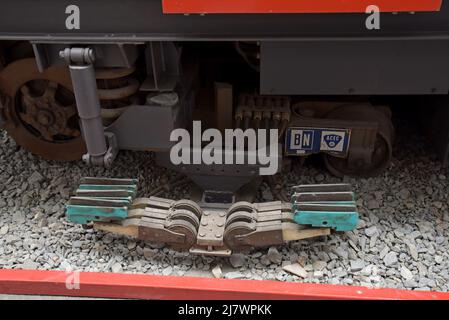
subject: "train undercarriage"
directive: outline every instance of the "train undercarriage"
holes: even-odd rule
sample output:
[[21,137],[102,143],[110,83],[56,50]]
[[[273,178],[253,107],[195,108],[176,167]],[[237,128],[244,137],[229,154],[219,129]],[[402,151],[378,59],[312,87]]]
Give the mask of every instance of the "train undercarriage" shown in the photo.
[[[0,124],[21,147],[46,159],[70,161],[82,160],[88,165],[113,166],[119,150],[154,151],[158,165],[177,171],[194,182],[201,191],[191,200],[172,200],[156,198],[138,200],[128,193],[133,181],[89,180],[83,184],[88,191],[80,191],[69,201],[69,218],[74,222],[151,241],[159,241],[200,254],[226,255],[244,248],[277,244],[292,240],[326,234],[332,230],[350,230],[341,227],[348,218],[355,228],[353,196],[347,186],[336,185],[303,191],[311,197],[297,203],[279,191],[279,203],[253,204],[253,195],[262,172],[275,163],[268,179],[275,185],[275,175],[287,169],[290,159],[301,159],[320,153],[328,170],[335,176],[365,177],[380,174],[389,164],[393,154],[394,128],[388,96],[419,96],[427,99],[426,109],[429,131],[442,161],[447,163],[449,133],[444,121],[449,119],[446,103],[449,84],[449,43],[448,6],[445,2],[439,12],[387,14],[383,28],[376,33],[364,31],[364,14],[329,14],[321,17],[322,25],[310,24],[310,14],[300,19],[295,15],[250,16],[236,15],[234,23],[229,15],[163,15],[159,1],[134,1],[132,5],[122,7],[118,1],[111,1],[106,13],[99,6],[80,1],[82,28],[70,32],[50,22],[39,22],[32,17],[26,32],[9,17],[1,17],[0,40]],[[201,140],[183,143],[173,138],[173,132],[182,129],[193,139],[199,122]],[[60,3],[49,10],[67,19],[66,8]],[[233,134],[231,146],[217,142],[228,133]],[[12,1],[5,4],[5,11],[15,12],[18,8]],[[268,132],[275,132],[275,137],[267,142]],[[310,221],[305,218],[307,212],[315,212]],[[174,147],[179,160],[174,161]],[[36,32],[28,32],[35,24]],[[264,130],[265,136],[257,135]]]

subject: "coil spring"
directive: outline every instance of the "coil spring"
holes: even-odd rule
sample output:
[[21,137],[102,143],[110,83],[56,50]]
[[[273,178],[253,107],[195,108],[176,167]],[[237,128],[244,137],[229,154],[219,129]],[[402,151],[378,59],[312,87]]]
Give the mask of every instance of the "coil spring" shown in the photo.
[[132,103],[132,99],[139,90],[140,84],[136,78],[131,75],[135,72],[135,67],[130,68],[108,68],[96,69],[96,74],[98,93],[102,110],[101,111],[104,125],[108,125],[118,118]]

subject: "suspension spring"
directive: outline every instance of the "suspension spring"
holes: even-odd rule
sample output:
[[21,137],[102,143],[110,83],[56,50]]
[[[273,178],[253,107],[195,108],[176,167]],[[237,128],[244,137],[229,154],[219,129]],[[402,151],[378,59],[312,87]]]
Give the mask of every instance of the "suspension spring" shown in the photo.
[[101,107],[101,115],[105,126],[109,125],[121,115],[129,106],[135,102],[135,98],[140,86],[139,81],[132,75],[135,71],[135,67],[130,68],[106,68],[96,69],[96,75],[98,91]]

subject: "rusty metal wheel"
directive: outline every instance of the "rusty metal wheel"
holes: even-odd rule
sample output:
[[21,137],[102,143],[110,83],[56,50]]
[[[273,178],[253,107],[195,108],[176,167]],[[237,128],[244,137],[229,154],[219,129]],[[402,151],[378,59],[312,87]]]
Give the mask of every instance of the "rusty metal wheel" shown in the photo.
[[177,209],[170,213],[170,219],[175,220],[184,220],[190,223],[194,226],[196,230],[199,228],[200,222],[199,218],[197,217],[195,213],[191,212],[190,210],[182,209]]
[[182,209],[183,210],[187,210],[191,212],[199,219],[201,219],[202,211],[199,205],[193,201],[185,199],[183,199],[176,201],[173,205],[173,210],[178,210]]
[[185,220],[179,219],[175,219],[171,221],[167,227],[168,230],[185,235],[185,241],[183,244],[175,243],[167,243],[170,247],[176,250],[187,250],[191,248],[196,242],[197,234],[197,230],[193,224]]
[[239,237],[250,233],[255,230],[255,224],[243,221],[236,221],[226,226],[224,237],[224,241],[228,247],[235,251],[244,251],[251,250],[252,246],[243,243]]
[[328,170],[334,175],[340,177],[346,176],[363,177],[375,176],[388,167],[392,157],[392,142],[394,138],[394,128],[391,119],[391,112],[389,108],[382,106],[375,107],[368,104],[345,104],[330,111],[325,117],[329,119],[337,119],[361,121],[376,121],[379,127],[371,157],[371,163],[367,164],[362,161],[356,161],[351,163],[345,158],[335,157],[329,154],[324,154],[324,162]]
[[13,62],[0,73],[0,91],[9,98],[9,102],[5,107],[4,114],[6,119],[5,128],[17,144],[29,151],[46,159],[53,160],[64,160],[68,161],[81,159],[81,157],[86,151],[84,142],[81,136],[78,119],[76,105],[69,73],[67,68],[60,66],[50,67],[41,74],[38,70],[34,59],[24,59]]
[[256,219],[256,214],[252,213],[253,212],[249,213],[244,211],[234,211],[233,213],[227,216],[226,225],[227,226],[228,226],[235,222],[240,221],[246,222],[248,223],[255,222],[257,218]]
[[357,177],[369,177],[377,175],[387,167],[390,162],[391,156],[391,146],[381,134],[378,134],[376,140],[374,150],[372,154],[372,163],[368,166],[363,163],[359,163],[349,164],[346,158],[342,158],[334,157],[328,154],[324,154],[324,161],[327,168],[332,174],[338,177],[348,176]]

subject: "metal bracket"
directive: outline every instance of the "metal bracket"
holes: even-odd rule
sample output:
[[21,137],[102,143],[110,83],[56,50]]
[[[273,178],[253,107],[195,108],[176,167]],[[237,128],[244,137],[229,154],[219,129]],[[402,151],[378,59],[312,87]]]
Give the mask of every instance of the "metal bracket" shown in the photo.
[[95,61],[95,55],[93,49],[89,48],[66,48],[65,50],[61,51],[60,52],[60,57],[64,59],[65,60],[67,64],[71,65],[72,64],[93,64]]
[[118,148],[117,140],[114,134],[110,132],[105,132],[105,136],[107,143],[108,148],[106,152],[103,157],[94,157],[92,156],[88,153],[84,155],[83,155],[82,159],[86,164],[91,165],[95,165],[109,167],[111,166],[118,153],[119,149]]

